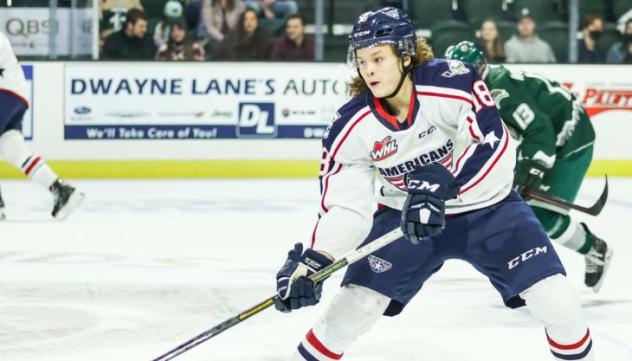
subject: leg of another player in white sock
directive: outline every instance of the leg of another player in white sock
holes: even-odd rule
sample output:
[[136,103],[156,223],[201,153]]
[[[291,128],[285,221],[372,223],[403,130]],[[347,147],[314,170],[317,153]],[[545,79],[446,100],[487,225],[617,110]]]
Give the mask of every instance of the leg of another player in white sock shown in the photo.
[[377,321],[386,309],[390,302],[389,298],[365,287],[354,285],[350,285],[342,288],[330,304],[325,314],[307,334],[300,344],[290,360],[295,361],[316,361],[339,360],[347,348],[361,335],[370,329]]
[[551,351],[557,360],[572,360],[595,361],[592,340],[585,318],[583,310],[575,292],[569,284],[565,276],[558,274],[540,281],[522,293],[521,297],[525,300],[529,310],[534,317],[545,324],[546,334]]
[[50,186],[59,178],[50,168],[40,156],[32,152],[26,145],[22,134],[16,130],[10,130],[0,135],[0,156],[4,158],[15,167],[21,170],[27,176],[50,191]]

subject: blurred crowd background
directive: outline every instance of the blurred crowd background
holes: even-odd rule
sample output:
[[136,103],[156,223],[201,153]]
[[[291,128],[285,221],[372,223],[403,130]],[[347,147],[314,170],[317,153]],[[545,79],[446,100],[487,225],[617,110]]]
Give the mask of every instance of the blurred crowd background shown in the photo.
[[[65,37],[50,37],[52,51],[44,55],[20,54],[20,44],[14,44],[17,54],[23,58],[126,60],[193,61],[229,60],[233,61],[250,60],[345,61],[347,53],[347,36],[355,19],[363,12],[390,5],[405,9],[412,17],[419,35],[428,38],[437,56],[442,55],[447,46],[463,40],[472,40],[482,45],[490,62],[525,63],[586,63],[609,64],[632,63],[632,0],[371,0],[367,1],[349,0],[101,0],[97,2],[82,0],[0,0],[0,21],[4,32],[13,35],[30,31],[33,26],[15,20],[16,9],[30,8],[48,12],[50,23],[72,21]],[[67,49],[65,42],[73,43],[80,31],[92,32],[90,52],[72,51],[66,53],[54,50]],[[60,13],[69,9],[80,13],[63,17]],[[98,32],[92,33],[93,26],[98,26]]]

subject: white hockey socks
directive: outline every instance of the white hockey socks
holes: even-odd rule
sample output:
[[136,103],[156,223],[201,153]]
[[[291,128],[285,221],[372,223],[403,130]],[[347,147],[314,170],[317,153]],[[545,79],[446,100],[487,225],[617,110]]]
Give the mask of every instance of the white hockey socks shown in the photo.
[[0,155],[15,167],[19,169],[28,177],[37,183],[49,190],[51,185],[59,178],[39,155],[31,152],[26,145],[22,134],[16,130],[10,130],[0,135]]
[[290,360],[295,361],[323,361],[340,360],[345,350],[360,336],[370,329],[382,315],[390,302],[389,298],[365,287],[354,285],[350,285],[342,288],[333,300],[325,314],[307,334]]
[[521,297],[525,300],[529,310],[534,317],[544,323],[547,338],[551,352],[556,360],[574,360],[591,361],[595,360],[591,335],[586,323],[583,310],[575,292],[569,284],[565,276],[558,274],[540,281],[522,293]]
[[[569,222],[564,231],[556,238],[549,234],[552,240],[568,248],[576,251],[582,254],[586,254],[590,249],[593,243],[593,236],[587,233],[586,229],[578,222],[568,216],[564,216]],[[560,221],[564,220],[561,216]]]

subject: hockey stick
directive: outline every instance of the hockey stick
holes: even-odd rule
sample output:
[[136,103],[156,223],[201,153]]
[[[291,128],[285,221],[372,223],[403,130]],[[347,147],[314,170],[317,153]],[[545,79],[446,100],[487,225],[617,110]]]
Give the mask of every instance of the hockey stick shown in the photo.
[[[224,331],[255,315],[273,305],[276,294],[237,315],[209,329],[151,361],[165,361],[170,360],[206,341]],[[401,229],[397,228],[367,244],[355,250],[348,253],[342,258],[318,272],[308,277],[315,282],[320,282],[335,272],[363,258],[402,237]]]
[[599,214],[605,205],[608,195],[608,180],[606,175],[605,181],[605,185],[601,195],[599,199],[592,206],[588,207],[584,207],[553,196],[543,194],[527,189],[522,193],[527,197],[546,203],[562,207],[567,209],[571,209],[579,211],[595,216]]

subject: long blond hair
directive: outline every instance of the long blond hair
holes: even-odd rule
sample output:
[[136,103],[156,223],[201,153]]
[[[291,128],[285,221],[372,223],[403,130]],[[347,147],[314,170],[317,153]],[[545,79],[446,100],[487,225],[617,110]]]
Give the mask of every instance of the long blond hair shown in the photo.
[[[428,61],[434,59],[434,55],[432,50],[430,46],[427,42],[425,38],[419,37],[417,39],[416,50],[416,54],[412,58],[412,66],[413,68],[423,64]],[[348,85],[348,91],[351,96],[355,96],[360,94],[369,89],[365,81],[359,75],[352,78]],[[393,53],[397,55],[395,48],[391,46]],[[412,74],[409,74],[409,77],[412,77]]]

